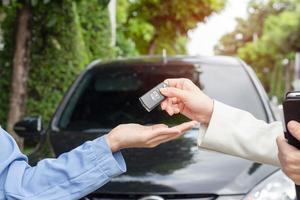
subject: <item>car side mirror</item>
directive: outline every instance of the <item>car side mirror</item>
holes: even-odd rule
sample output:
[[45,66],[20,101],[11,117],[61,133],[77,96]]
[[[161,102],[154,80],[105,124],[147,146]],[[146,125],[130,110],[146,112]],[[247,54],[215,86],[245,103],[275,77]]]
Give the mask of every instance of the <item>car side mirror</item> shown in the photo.
[[42,123],[42,117],[40,116],[29,116],[31,117],[26,117],[22,120],[16,123],[13,128],[16,133],[21,137],[23,137],[27,139],[31,138],[31,139],[39,137],[42,133],[43,128]]

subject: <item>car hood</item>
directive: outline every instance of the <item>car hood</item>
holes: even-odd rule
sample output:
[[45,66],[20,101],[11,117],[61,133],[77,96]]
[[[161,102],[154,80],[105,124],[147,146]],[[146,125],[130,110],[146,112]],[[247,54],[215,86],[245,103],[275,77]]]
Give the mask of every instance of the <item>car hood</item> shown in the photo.
[[190,131],[182,137],[153,149],[134,149],[122,151],[126,161],[127,167],[127,172],[122,175],[115,178],[96,192],[99,194],[139,194],[141,195],[154,194],[216,194],[220,195],[225,194],[246,194],[253,186],[276,170],[277,168],[270,166],[251,162],[243,159],[201,149],[198,148],[196,144],[197,131]]

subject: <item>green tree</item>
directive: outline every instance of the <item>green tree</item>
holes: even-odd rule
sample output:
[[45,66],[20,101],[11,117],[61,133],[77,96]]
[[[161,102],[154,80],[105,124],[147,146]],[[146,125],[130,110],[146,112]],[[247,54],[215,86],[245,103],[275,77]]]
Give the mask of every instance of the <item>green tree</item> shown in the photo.
[[28,88],[28,92],[27,113],[41,115],[48,121],[62,96],[63,93],[70,84],[73,79],[84,67],[87,63],[89,58],[84,41],[78,15],[76,3],[70,0],[59,2],[54,1],[45,6],[41,3],[36,5],[32,24],[32,40],[34,41],[31,45],[30,66]]
[[109,13],[107,7],[109,1],[105,0],[92,0],[86,1],[82,0],[77,2],[77,10],[80,23],[80,26],[86,48],[89,57],[89,61],[101,58],[102,59],[110,59],[114,57],[113,45],[111,42],[111,27],[109,17]]
[[0,6],[0,29],[1,39],[0,44],[1,42],[0,55],[0,89],[1,93],[0,98],[0,119],[1,125],[5,127],[6,125],[7,114],[9,109],[9,101],[10,89],[11,71],[12,73],[11,67],[14,44],[13,39],[14,31],[13,27],[15,26],[15,20],[17,16],[16,5],[12,5],[8,7]]
[[161,53],[162,49],[167,49],[168,54],[176,54],[185,53],[185,47],[187,39],[187,34],[188,30],[195,28],[198,23],[205,20],[205,18],[214,12],[221,10],[223,8],[226,1],[216,0],[206,0],[202,1],[194,0],[183,1],[179,0],[168,1],[160,0],[139,0],[135,1],[128,1],[126,7],[129,13],[125,16],[122,16],[124,22],[120,26],[124,31],[127,38],[131,38],[140,54],[150,54]]
[[270,0],[265,3],[255,0],[249,1],[248,10],[248,18],[245,19],[241,18],[236,18],[237,24],[235,29],[231,32],[222,36],[219,42],[215,47],[215,54],[232,55],[236,55],[239,48],[245,46],[248,42],[252,42],[258,38],[262,36],[263,33],[264,23],[267,17],[273,15],[279,15],[282,11],[291,10],[295,9],[295,4],[289,0],[282,0],[280,1]]
[[[90,61],[97,58],[113,58],[113,49],[111,46],[111,36],[107,5],[109,1],[105,0],[93,0],[89,1],[71,0],[60,1],[56,0],[39,1],[35,0],[25,0],[19,1],[11,0],[9,4],[0,7],[0,25],[3,38],[4,48],[0,53],[0,85],[1,91],[6,95],[1,95],[0,112],[0,118],[1,122],[5,121],[8,112],[13,113],[11,109],[17,106],[8,106],[12,102],[7,94],[11,93],[11,99],[16,99],[22,102],[18,104],[18,109],[22,111],[19,115],[8,121],[7,127],[10,127],[25,114],[25,109],[27,114],[38,114],[43,116],[47,123],[64,93],[74,78],[86,65]],[[27,90],[17,91],[24,96],[16,98],[12,98],[13,90],[10,90],[12,83],[17,83],[11,78],[14,71],[11,67],[15,61],[16,52],[24,52],[29,52],[16,57],[20,60],[27,63],[19,63],[18,67],[27,73],[17,80],[24,80],[24,84],[17,84],[21,87]],[[18,39],[18,33],[22,25],[28,33],[29,37],[23,45],[21,50],[17,50],[21,43]],[[19,14],[23,12],[24,8],[29,8],[30,12],[26,22],[30,22],[30,26],[19,23],[21,18]]]
[[105,59],[113,57],[113,51],[111,45],[111,37],[110,26],[107,7],[107,1],[92,0],[90,1],[81,1],[68,0],[64,1],[54,1],[45,6],[39,3],[34,14],[33,26],[33,37],[34,41],[31,48],[31,68],[29,72],[29,88],[27,110],[27,114],[40,114],[48,121],[66,90],[74,79],[86,66],[90,61],[97,59]]
[[238,19],[238,23],[235,30],[232,32],[223,36],[215,49],[216,54],[237,55],[244,60],[255,69],[260,79],[271,96],[275,95],[281,98],[282,97],[287,84],[291,81],[287,80],[291,71],[289,68],[290,66],[285,62],[293,60],[295,51],[299,51],[299,40],[300,36],[299,32],[300,28],[299,8],[300,4],[299,1],[291,0],[282,0],[278,1],[270,0],[264,3],[260,1],[251,1],[248,8],[249,16],[247,19]]
[[269,92],[270,96],[277,96],[281,99],[283,96],[286,85],[289,85],[291,80],[286,80],[285,74],[290,72],[290,65],[284,64],[284,60],[293,61],[295,52],[300,50],[299,47],[300,37],[299,33],[300,25],[300,13],[295,6],[295,10],[291,11],[290,10],[284,11],[277,15],[271,15],[265,20],[263,28],[263,33],[261,37],[255,41],[247,44],[238,50],[238,55],[248,63],[252,65],[255,68],[264,84]]
[[[9,7],[10,8],[6,8],[2,7],[5,16],[4,21],[6,17],[10,23],[11,22],[12,27],[16,27],[15,30],[10,32],[14,34],[9,35],[3,34],[6,36],[10,37],[4,45],[10,45],[4,49],[10,51],[11,55],[7,55],[7,58],[12,60],[10,64],[12,69],[8,69],[11,73],[9,88],[10,88],[9,99],[8,111],[7,116],[7,129],[12,135],[21,148],[23,143],[22,138],[18,137],[13,131],[13,124],[21,118],[25,111],[25,106],[27,94],[27,84],[29,60],[29,52],[30,40],[31,32],[29,28],[29,23],[32,15],[31,10],[30,3],[25,0],[21,0],[19,1],[13,1]],[[9,42],[13,39],[13,43]],[[9,19],[11,16],[13,20]],[[16,14],[12,13],[16,11]],[[6,24],[5,22],[2,24]]]
[[118,0],[117,3],[117,34],[115,52],[118,57],[122,57],[135,56],[139,55],[139,53],[137,49],[134,41],[132,37],[127,33],[131,32],[129,31],[130,27],[126,26],[126,23],[129,13],[130,2],[127,0]]

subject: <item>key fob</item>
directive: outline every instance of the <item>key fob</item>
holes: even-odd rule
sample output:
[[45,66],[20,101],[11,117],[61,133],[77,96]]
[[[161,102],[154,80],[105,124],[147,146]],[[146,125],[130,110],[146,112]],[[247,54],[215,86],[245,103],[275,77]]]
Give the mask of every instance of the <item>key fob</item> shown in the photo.
[[144,108],[149,112],[151,111],[162,102],[165,98],[160,92],[160,88],[163,88],[169,86],[166,83],[162,82],[139,98],[140,101]]

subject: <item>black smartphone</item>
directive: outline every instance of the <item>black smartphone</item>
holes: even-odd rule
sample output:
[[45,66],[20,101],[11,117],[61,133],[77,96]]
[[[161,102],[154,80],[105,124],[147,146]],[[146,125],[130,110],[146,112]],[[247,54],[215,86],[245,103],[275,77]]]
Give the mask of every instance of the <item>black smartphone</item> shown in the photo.
[[289,131],[287,127],[288,122],[292,120],[300,122],[300,91],[291,91],[286,94],[283,104],[283,109],[285,125],[284,129],[285,133],[285,137],[288,141],[288,143],[294,146],[299,149],[300,149],[300,141],[297,140]]

